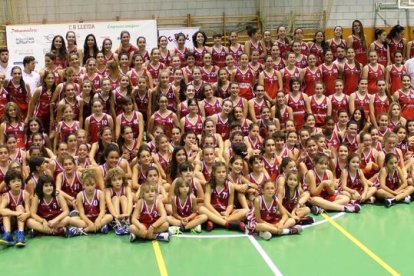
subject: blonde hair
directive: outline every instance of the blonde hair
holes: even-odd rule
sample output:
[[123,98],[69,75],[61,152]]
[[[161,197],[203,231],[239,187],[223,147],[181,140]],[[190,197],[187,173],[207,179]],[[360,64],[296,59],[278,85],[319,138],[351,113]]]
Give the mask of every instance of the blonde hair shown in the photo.
[[121,168],[117,167],[109,170],[108,171],[105,180],[105,187],[110,188],[108,187],[112,187],[112,180],[117,177],[122,178],[123,181],[122,186],[127,186],[128,184],[124,171]]

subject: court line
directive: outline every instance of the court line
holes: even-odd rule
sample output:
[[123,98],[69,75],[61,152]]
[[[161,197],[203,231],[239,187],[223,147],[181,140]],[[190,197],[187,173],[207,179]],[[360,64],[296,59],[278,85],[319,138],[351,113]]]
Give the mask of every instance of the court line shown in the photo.
[[346,237],[350,240],[358,247],[376,262],[391,274],[396,276],[400,274],[384,261],[379,257],[372,251],[370,249],[357,239],[343,227],[333,220],[328,216],[326,214],[322,214],[323,217]]
[[160,273],[161,276],[168,276],[168,273],[166,267],[161,251],[159,244],[157,241],[152,241],[153,248],[156,258],[158,266]]
[[267,253],[265,251],[253,236],[249,235],[248,238],[258,252],[261,256],[265,262],[274,274],[274,275],[278,276],[282,276],[283,275],[282,273],[274,263]]
[[[303,229],[309,228],[319,225],[329,222],[325,219],[324,219],[322,220],[321,220],[309,225],[302,226]],[[336,214],[331,217],[330,218],[334,220],[340,217],[341,217],[346,214],[345,212],[341,212]]]

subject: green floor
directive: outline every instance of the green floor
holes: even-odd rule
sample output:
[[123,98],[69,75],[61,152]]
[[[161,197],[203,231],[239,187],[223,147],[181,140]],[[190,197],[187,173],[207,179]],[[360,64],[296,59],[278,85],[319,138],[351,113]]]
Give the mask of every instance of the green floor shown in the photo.
[[[224,230],[216,230],[211,233],[204,233],[197,238],[193,236],[173,237],[170,243],[159,243],[168,275],[274,275],[277,269],[284,275],[390,275],[390,273],[357,246],[347,237],[328,222],[306,228],[301,235],[280,237],[267,241],[256,239],[258,248],[264,250],[261,255],[250,239],[246,236]],[[93,235],[69,239],[54,237],[40,237],[28,240],[26,248],[0,248],[0,275],[81,275],[119,275],[123,273],[131,275],[161,275],[151,242],[138,242],[130,244],[127,237],[117,237],[111,233],[107,235]],[[380,206],[365,206],[360,214],[330,215],[354,237],[368,248],[386,264],[401,275],[414,275],[414,267],[411,263],[411,252],[414,247],[414,240],[411,233],[414,233],[414,206],[401,204],[388,209]],[[266,263],[263,257],[269,256],[271,261]],[[319,215],[318,220],[324,221]]]

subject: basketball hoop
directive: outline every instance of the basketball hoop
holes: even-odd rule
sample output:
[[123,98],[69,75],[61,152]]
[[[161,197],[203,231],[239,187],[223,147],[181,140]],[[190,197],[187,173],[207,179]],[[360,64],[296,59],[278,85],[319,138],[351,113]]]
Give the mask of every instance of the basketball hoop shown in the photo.
[[414,0],[399,0],[397,1],[398,3],[398,9],[414,9]]

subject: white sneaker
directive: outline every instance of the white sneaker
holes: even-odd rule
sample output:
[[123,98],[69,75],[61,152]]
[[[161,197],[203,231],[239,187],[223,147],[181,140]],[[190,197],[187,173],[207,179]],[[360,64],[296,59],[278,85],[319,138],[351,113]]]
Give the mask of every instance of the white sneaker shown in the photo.
[[198,225],[193,228],[191,230],[192,233],[197,233],[197,234],[202,232],[201,225]]
[[130,233],[129,239],[131,243],[135,241],[136,239],[136,235],[132,233]]
[[404,203],[410,203],[411,201],[411,196],[409,195],[404,198]]
[[266,231],[261,231],[263,232],[259,232],[259,236],[263,239],[266,240],[270,240],[272,238],[272,234],[270,232]]
[[163,233],[158,233],[156,236],[156,240],[160,241],[164,241],[169,242],[170,234],[167,232],[161,232]]
[[168,229],[169,234],[171,235],[175,235],[182,234],[182,233],[179,226],[170,226]]

